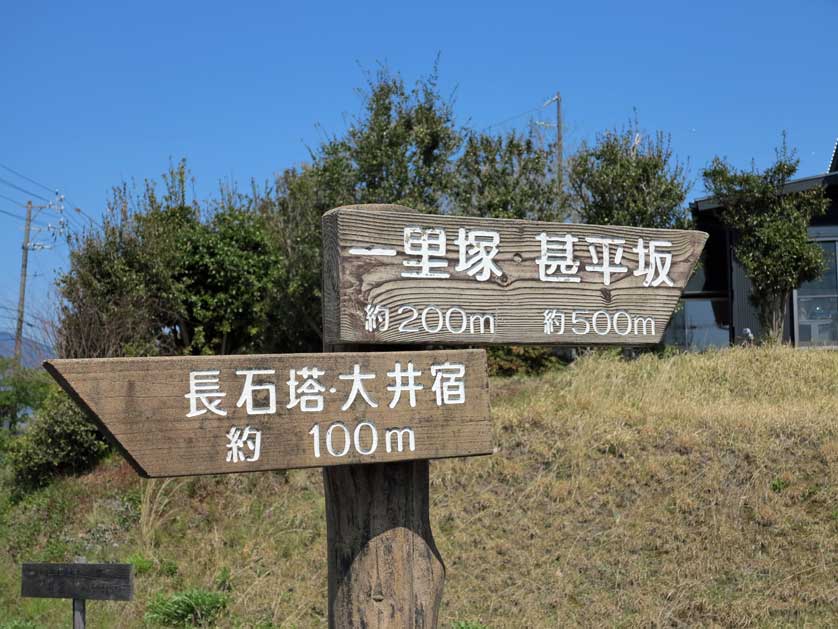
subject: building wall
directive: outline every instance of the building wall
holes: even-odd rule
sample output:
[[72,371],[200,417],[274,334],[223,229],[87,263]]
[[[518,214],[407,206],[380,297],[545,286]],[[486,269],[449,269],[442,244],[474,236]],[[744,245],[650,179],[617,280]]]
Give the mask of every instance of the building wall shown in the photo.
[[[711,199],[702,199],[691,204],[697,229],[707,231],[710,237],[704,251],[710,258],[705,260],[703,271],[691,280],[684,294],[683,301],[716,299],[716,306],[721,306],[719,299],[724,295],[728,302],[731,339],[735,344],[743,339],[743,330],[748,327],[755,337],[759,336],[761,328],[756,309],[750,302],[752,287],[742,266],[733,253],[735,236],[719,222],[717,214],[718,208]],[[814,219],[809,229],[809,235],[814,240],[828,240],[838,243],[838,172],[826,175],[798,180],[789,184],[790,192],[812,188],[818,185],[826,185],[826,192],[831,201],[829,209],[825,215]],[[798,322],[796,291],[788,306],[784,329],[784,340],[798,344],[797,334]],[[721,335],[714,335],[714,342],[720,342]],[[838,322],[838,300],[834,319]],[[716,317],[720,327],[724,322],[721,317]]]
[[735,256],[731,254],[731,293],[732,315],[733,335],[735,342],[739,342],[744,336],[745,327],[750,329],[754,337],[759,337],[761,328],[756,310],[750,300],[752,285],[741,264]]

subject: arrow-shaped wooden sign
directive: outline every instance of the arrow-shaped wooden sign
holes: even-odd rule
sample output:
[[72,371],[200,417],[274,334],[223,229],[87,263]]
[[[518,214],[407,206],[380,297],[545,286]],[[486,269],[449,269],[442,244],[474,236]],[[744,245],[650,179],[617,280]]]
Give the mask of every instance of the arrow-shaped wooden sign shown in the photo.
[[52,360],[43,364],[48,371],[116,444],[141,475],[151,477],[240,472],[488,454],[492,452],[485,353],[481,349],[409,352]]
[[703,249],[708,234],[696,231],[607,226],[422,214],[403,208],[384,212],[366,205],[333,209],[323,216],[324,283],[324,331],[327,343],[384,344],[446,344],[645,345],[658,343]]

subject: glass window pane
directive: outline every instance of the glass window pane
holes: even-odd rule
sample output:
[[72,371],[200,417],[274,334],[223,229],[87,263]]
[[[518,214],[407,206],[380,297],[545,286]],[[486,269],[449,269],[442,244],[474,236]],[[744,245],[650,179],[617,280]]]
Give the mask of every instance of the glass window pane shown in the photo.
[[838,345],[838,297],[810,297],[798,295],[798,344],[802,346],[831,346]]
[[838,273],[836,273],[836,250],[834,241],[818,243],[822,250],[825,263],[825,270],[819,278],[813,281],[802,284],[798,291],[798,294],[834,294],[838,293]]
[[711,347],[721,347],[730,345],[730,332],[729,311],[726,300],[716,299],[718,300],[685,300],[685,336],[686,346],[696,349],[705,349]]
[[695,350],[701,350],[713,347],[727,347],[730,343],[729,301],[725,299],[684,299],[680,303],[672,317],[664,338],[664,343]]

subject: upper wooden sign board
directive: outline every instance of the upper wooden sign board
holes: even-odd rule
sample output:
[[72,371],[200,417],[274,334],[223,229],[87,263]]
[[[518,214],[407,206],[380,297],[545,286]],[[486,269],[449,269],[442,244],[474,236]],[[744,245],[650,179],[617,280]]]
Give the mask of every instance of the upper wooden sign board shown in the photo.
[[658,343],[708,237],[703,232],[573,224],[421,214],[405,208],[383,210],[374,206],[356,206],[334,209],[323,216],[323,256],[324,330],[327,344],[468,344],[641,345]]
[[153,358],[78,359],[46,361],[43,365],[114,441],[139,473],[149,477],[194,475],[490,454],[492,450],[485,351],[481,350],[448,350],[436,351]]

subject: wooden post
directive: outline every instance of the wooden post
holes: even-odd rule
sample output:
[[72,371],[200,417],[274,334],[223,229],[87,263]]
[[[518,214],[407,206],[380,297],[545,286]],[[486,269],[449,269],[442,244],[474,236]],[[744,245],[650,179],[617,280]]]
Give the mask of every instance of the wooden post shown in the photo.
[[[429,517],[429,460],[322,468],[326,504],[329,624],[330,629],[352,629],[356,627],[407,629],[436,628],[444,586],[445,566],[433,538]],[[324,345],[324,352],[364,351],[363,345]]]
[[73,599],[73,629],[85,629],[86,623],[85,616],[86,618],[85,599]]
[[356,627],[385,628],[436,628],[443,588],[445,568],[432,536],[429,519],[429,460],[323,468],[326,501],[328,558],[329,626],[336,629],[347,629]]

